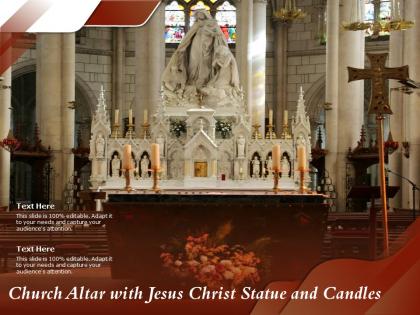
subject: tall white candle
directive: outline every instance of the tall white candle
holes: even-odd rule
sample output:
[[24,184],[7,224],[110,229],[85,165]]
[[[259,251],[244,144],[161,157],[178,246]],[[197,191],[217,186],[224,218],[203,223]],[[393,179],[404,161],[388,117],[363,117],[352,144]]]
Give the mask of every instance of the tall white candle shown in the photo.
[[283,120],[283,125],[288,125],[288,111],[286,110],[284,111]]
[[298,171],[304,171],[306,168],[306,149],[303,145],[299,145],[297,149]]
[[273,125],[273,111],[271,108],[269,111],[269,125]]
[[132,109],[129,109],[129,124],[133,124],[133,114]]
[[144,113],[143,121],[145,125],[148,123],[148,111],[149,110],[145,109],[143,115]]
[[273,146],[272,151],[272,166],[274,171],[280,171],[280,146],[281,145],[277,144]]
[[114,120],[114,124],[117,125],[118,125],[119,121],[119,109],[116,109],[115,111]]
[[130,144],[126,144],[123,148],[123,153],[122,168],[125,170],[130,170],[133,168],[132,163],[132,148]]
[[160,168],[160,153],[159,144],[155,144],[155,143],[151,145],[151,165],[153,170],[159,170]]

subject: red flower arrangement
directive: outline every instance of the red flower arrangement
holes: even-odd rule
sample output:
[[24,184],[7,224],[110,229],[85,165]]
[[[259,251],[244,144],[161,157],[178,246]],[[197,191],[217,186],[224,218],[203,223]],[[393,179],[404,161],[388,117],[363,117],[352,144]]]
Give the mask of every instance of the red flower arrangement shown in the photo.
[[187,237],[183,252],[176,254],[164,252],[160,255],[163,262],[163,266],[169,270],[173,275],[184,278],[192,277],[200,283],[205,285],[212,289],[217,289],[222,286],[226,287],[235,288],[241,287],[247,285],[252,285],[260,281],[260,275],[258,269],[258,265],[262,262],[252,251],[246,252],[242,246],[235,245],[231,247],[225,244],[219,245],[213,245],[209,238],[209,234],[203,234],[197,237],[189,236]]

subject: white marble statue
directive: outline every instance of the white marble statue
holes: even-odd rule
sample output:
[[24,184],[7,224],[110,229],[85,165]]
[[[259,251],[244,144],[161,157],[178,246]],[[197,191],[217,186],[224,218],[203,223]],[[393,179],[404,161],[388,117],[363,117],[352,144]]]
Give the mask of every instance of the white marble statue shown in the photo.
[[121,164],[121,160],[119,159],[117,154],[114,154],[113,158],[111,162],[111,171],[112,177],[119,177],[120,168]]
[[105,140],[102,134],[99,134],[96,140],[95,145],[96,158],[101,159],[105,157]]
[[[238,68],[234,57],[228,46],[224,35],[215,19],[205,10],[197,10],[194,14],[196,21],[179,45],[169,62],[162,76],[162,86],[164,99],[172,105],[184,101],[198,101],[199,95],[211,98],[206,102],[215,106],[225,105],[227,96],[235,97],[239,98],[240,94]],[[215,105],[214,101],[224,103]]]
[[245,145],[246,141],[243,135],[240,135],[237,141],[238,157],[244,157],[245,155]]
[[141,166],[141,177],[144,178],[148,178],[149,176],[149,160],[147,156],[145,155],[144,155],[140,162]]
[[208,97],[210,102],[215,103],[219,106],[226,105],[229,103],[231,98],[240,98],[240,93],[239,80],[236,62],[234,57],[229,48],[225,46],[220,46],[215,49],[215,57],[213,62],[212,77],[207,85],[200,90],[204,95]]
[[260,167],[261,163],[257,156],[256,155],[252,161],[252,177],[257,178],[261,177],[260,176]]
[[281,161],[281,170],[282,176],[283,178],[288,177],[289,177],[290,167],[288,160],[284,155]]

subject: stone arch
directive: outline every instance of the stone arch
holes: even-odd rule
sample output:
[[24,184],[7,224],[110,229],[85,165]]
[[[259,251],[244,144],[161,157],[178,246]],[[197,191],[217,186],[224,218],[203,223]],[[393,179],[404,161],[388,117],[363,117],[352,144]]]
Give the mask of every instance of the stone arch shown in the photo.
[[79,97],[81,102],[77,103],[80,105],[85,105],[89,110],[90,116],[92,117],[96,109],[97,99],[97,97],[91,88],[83,79],[80,75],[76,74],[75,88],[76,96],[76,104],[77,102],[78,95]]
[[310,119],[311,126],[316,127],[319,122],[323,122],[323,117],[320,116],[323,115],[323,109],[325,102],[325,96],[326,80],[325,75],[313,83],[311,87],[305,92],[305,101],[307,113]]
[[14,64],[12,68],[12,80],[13,80],[21,76],[29,73],[36,72],[36,60],[34,59],[30,59],[28,60],[27,60]]
[[233,158],[231,152],[224,150],[219,154],[220,158],[218,164],[218,175],[224,174],[228,179],[233,177]]
[[168,171],[170,179],[179,179],[183,177],[184,173],[184,161],[183,150],[180,146],[179,148],[172,149],[172,150],[169,156],[168,163]]

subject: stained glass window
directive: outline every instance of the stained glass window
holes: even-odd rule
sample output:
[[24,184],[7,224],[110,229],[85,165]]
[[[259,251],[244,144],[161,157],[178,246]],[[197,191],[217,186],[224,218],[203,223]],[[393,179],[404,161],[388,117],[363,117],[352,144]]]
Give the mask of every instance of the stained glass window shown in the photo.
[[166,6],[165,17],[166,28],[165,33],[165,39],[166,43],[175,44],[180,43],[188,30],[195,23],[194,13],[196,10],[203,9],[207,10],[217,21],[226,37],[226,41],[231,44],[236,42],[236,8],[230,1],[216,0],[180,0],[176,1],[172,1]]
[[365,0],[365,16],[364,20],[369,22],[373,22],[375,21],[375,17],[378,16],[380,21],[381,20],[389,20],[391,17],[391,1],[389,0],[380,0],[382,1],[374,0]]
[[222,30],[225,35],[226,39],[228,43],[235,43],[236,39],[236,8],[227,1],[224,1],[217,9],[216,15],[215,17]]
[[186,31],[185,28],[185,14],[184,7],[176,1],[172,1],[169,5],[166,6],[165,15],[165,39],[166,43],[177,43],[181,42],[181,41],[184,36]]
[[383,20],[389,20],[391,17],[391,2],[389,1],[381,1],[380,5],[380,9],[379,18]]
[[[365,22],[369,22],[372,23],[376,21],[385,21],[391,19],[391,0],[364,0],[365,4],[365,16],[364,18]],[[389,35],[389,32],[383,31],[379,32],[379,36]],[[371,34],[366,34],[369,35]]]
[[374,0],[366,0],[365,3],[365,16],[364,20],[366,21],[373,22],[375,17],[375,7],[373,1]]

